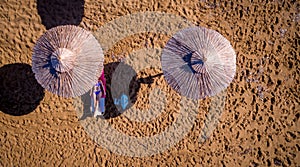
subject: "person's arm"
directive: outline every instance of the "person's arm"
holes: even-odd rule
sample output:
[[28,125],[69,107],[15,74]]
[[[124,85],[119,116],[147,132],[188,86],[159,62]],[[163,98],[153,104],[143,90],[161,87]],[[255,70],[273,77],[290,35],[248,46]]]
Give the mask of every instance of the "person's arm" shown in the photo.
[[94,85],[90,91],[90,96],[92,96],[93,91],[94,87]]

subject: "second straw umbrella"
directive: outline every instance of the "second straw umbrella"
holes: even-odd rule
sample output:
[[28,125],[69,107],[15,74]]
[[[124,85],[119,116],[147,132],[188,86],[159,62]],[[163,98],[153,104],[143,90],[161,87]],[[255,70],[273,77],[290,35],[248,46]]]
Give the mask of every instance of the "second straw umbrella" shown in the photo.
[[236,69],[236,54],[229,41],[216,31],[201,27],[189,27],[178,32],[169,40],[163,50],[161,59],[162,67],[166,81],[173,89],[182,95],[194,99],[201,99],[207,97],[213,96],[225,89],[233,79]]

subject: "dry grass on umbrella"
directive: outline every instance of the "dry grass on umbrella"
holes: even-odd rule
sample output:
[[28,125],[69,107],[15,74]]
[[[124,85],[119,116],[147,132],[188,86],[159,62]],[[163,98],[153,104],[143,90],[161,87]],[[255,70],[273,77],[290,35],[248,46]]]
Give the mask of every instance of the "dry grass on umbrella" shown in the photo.
[[59,26],[49,30],[39,38],[34,47],[32,59],[32,69],[38,82],[47,90],[62,97],[77,97],[87,92],[97,81],[103,69],[104,56],[100,45],[93,35],[89,32],[79,27],[70,25]]
[[207,97],[213,96],[225,89],[230,84],[234,77],[236,70],[236,54],[229,41],[216,31],[200,27],[189,27],[178,32],[168,41],[163,51],[161,61],[165,78],[169,85],[176,91],[182,95],[194,99],[201,99]]

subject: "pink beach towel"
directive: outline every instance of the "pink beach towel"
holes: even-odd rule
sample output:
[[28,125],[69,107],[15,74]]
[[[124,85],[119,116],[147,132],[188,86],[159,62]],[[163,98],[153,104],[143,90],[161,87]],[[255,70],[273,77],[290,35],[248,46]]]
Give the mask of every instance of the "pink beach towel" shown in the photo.
[[[103,86],[104,92],[106,92],[106,80],[104,74],[104,70],[103,68],[102,73],[98,80],[100,81],[101,80],[103,84]],[[103,93],[101,97],[101,98],[105,98],[106,97],[106,93],[104,93]]]

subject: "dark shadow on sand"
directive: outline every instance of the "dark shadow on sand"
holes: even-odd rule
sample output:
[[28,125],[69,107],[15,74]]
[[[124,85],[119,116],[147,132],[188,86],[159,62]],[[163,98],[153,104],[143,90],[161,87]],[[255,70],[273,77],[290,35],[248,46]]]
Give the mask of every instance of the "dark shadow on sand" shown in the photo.
[[42,23],[46,28],[47,30],[57,26],[64,25],[79,25],[82,20],[84,13],[84,0],[37,0],[37,9],[42,21]]
[[[103,118],[108,119],[116,117],[120,115],[135,104],[137,97],[141,84],[152,84],[155,77],[161,76],[163,74],[158,74],[154,76],[150,76],[145,78],[137,78],[137,74],[135,70],[130,66],[124,63],[120,62],[112,62],[114,63],[109,63],[104,66],[106,82],[106,90],[107,88],[105,105],[106,109],[105,116],[104,114]],[[81,99],[85,105],[84,106],[84,112],[80,120],[82,120],[87,117],[91,117],[92,115],[89,109],[91,102],[90,97],[90,93],[88,92],[82,96]],[[128,103],[125,108],[119,103],[115,103],[120,99],[122,95],[126,95],[128,98]]]
[[30,65],[21,63],[12,64],[6,65],[0,68],[0,111],[7,114],[15,116],[20,116],[28,114],[35,110],[40,103],[40,102],[44,97],[44,90],[39,84],[36,80],[33,73]]

